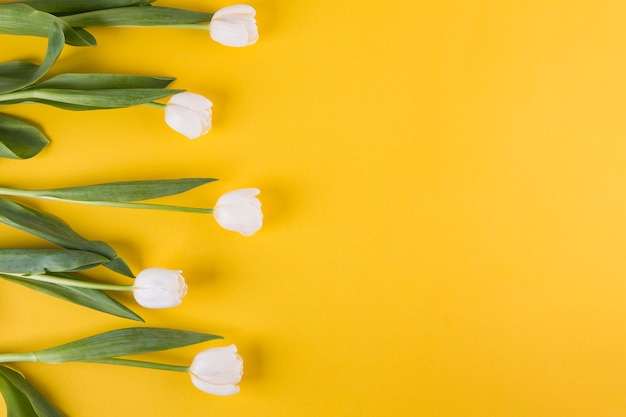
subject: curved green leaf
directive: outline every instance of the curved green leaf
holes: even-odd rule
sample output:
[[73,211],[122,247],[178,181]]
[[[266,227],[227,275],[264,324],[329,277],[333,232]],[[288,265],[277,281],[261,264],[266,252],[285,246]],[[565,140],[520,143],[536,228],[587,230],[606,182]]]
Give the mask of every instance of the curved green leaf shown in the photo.
[[24,78],[24,74],[28,74],[37,71],[38,65],[30,62],[22,61],[9,61],[0,64],[0,82],[13,84],[20,80]]
[[[23,74],[19,77],[15,77],[16,73],[14,72],[12,77],[8,77],[0,78],[0,94],[3,94],[15,91],[34,83],[46,74],[50,68],[57,60],[64,46],[65,37],[59,23],[53,22],[51,27],[44,36],[48,36],[48,44],[45,56],[41,65],[34,65],[22,64]],[[8,29],[2,26],[10,21],[11,16],[2,13],[7,10],[3,7],[0,7],[0,33],[11,33],[11,26]],[[20,29],[20,25],[12,29],[17,31]]]
[[95,39],[87,31],[81,30],[77,31],[60,18],[51,14],[37,10],[25,4],[12,3],[10,4],[3,4],[0,8],[0,33],[18,35],[34,36],[50,38],[53,33],[60,29],[64,38],[64,42],[74,46],[95,46]]
[[54,106],[58,103],[80,106],[90,109],[107,109],[127,107],[148,103],[172,95],[186,90],[175,90],[155,88],[104,89],[100,90],[86,90],[64,89],[40,88],[34,88],[27,91],[29,100]]
[[106,201],[125,202],[140,201],[179,194],[217,180],[212,178],[190,178],[186,179],[160,180],[153,180],[109,183],[85,186],[44,190],[35,190],[27,192],[33,196],[58,198],[67,200],[82,201]]
[[91,268],[100,265],[109,261],[107,257],[94,253],[76,250],[50,249],[0,249],[0,272],[8,273],[31,274],[43,274],[49,272],[64,272],[77,271]]
[[61,14],[78,13],[97,10],[121,7],[147,5],[156,0],[91,0],[87,1],[83,0],[19,0],[18,3],[26,4],[35,9],[57,15]]
[[45,213],[2,198],[0,198],[0,222],[24,231],[49,241],[64,248],[97,253],[108,258],[112,262],[105,263],[104,266],[114,271],[133,278],[133,275],[129,268],[122,259],[118,257],[114,249],[104,242],[88,240],[78,234],[68,225],[61,220]]
[[[123,74],[103,74],[81,73],[64,73],[40,82],[28,88],[38,88],[69,89],[78,90],[93,90],[116,89],[143,88],[164,88],[171,84],[175,79],[168,77],[143,76]],[[0,65],[0,76],[2,76],[2,69]]]
[[55,347],[34,352],[39,362],[55,363],[75,361],[84,361],[133,355],[167,350],[222,338],[216,335],[172,329],[143,327],[145,328],[130,328],[111,331]]
[[0,390],[6,402],[7,408],[7,417],[63,417],[61,413],[40,393],[31,385],[30,385],[21,374],[5,366],[0,365]]
[[214,14],[210,13],[200,12],[176,8],[160,7],[146,7],[139,6],[133,7],[118,8],[89,12],[73,15],[63,17],[62,19],[73,27],[114,26],[157,26],[209,22]]
[[[109,314],[127,319],[144,322],[142,318],[131,310],[111,297],[103,291],[95,289],[72,287],[20,278],[19,277],[4,275],[0,274],[0,278],[5,280],[60,299],[66,301]],[[71,279],[77,279],[75,276],[67,274],[48,274]]]
[[36,155],[40,152],[47,146],[49,142],[42,132],[32,125],[26,122],[0,113],[0,157],[4,158],[19,159],[27,159]]

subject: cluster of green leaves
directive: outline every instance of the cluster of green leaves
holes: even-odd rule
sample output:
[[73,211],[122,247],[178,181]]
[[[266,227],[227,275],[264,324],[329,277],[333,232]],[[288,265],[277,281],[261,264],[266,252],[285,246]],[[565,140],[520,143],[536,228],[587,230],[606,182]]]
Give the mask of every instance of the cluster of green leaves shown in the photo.
[[[220,336],[203,333],[163,328],[137,327],[111,331],[39,351],[21,354],[10,354],[14,359],[22,356],[24,361],[34,361],[50,363],[58,363],[74,361],[123,365],[130,363],[144,367],[169,370],[186,371],[186,367],[135,361],[118,358],[122,356],[128,356],[156,352],[183,347],[203,342],[223,338]],[[61,413],[50,403],[19,373],[5,366],[0,365],[0,390],[5,400],[8,412],[7,417],[62,417]],[[0,360],[4,360],[6,356],[0,354]]]
[[[150,103],[182,91],[168,88],[174,78],[118,74],[91,74],[71,73],[50,75],[51,70],[66,45],[77,47],[96,46],[96,39],[86,28],[98,26],[158,26],[196,24],[210,21],[212,14],[172,8],[153,6],[154,0],[19,0],[0,3],[0,34],[42,37],[47,39],[47,47],[40,62],[14,61],[0,63],[0,106],[28,103],[49,105],[66,110],[78,111],[120,108]],[[85,271],[102,266],[131,279],[135,276],[127,264],[109,244],[85,238],[60,219],[7,198],[13,196],[40,198],[91,204],[147,208],[174,209],[170,207],[136,202],[178,194],[215,180],[208,178],[123,182],[46,190],[18,190],[0,187],[0,222],[46,240],[59,247],[54,249],[0,248],[0,278],[81,306],[131,320],[144,321],[139,315],[107,294],[104,290],[61,284],[61,278],[87,284],[94,283],[82,275]],[[150,367],[160,369],[181,370],[186,368],[125,359],[120,357],[181,347],[222,337],[206,334],[169,329],[147,328],[130,328],[105,333],[59,346],[13,357],[0,353],[0,362],[31,360],[52,363],[76,361]],[[0,390],[6,402],[9,417],[62,417],[61,413],[30,385],[20,373],[0,364]],[[0,113],[0,158],[27,159],[39,154],[50,142],[39,127],[27,120]],[[178,211],[207,212],[211,210],[185,208]],[[36,278],[58,278],[54,283]]]
[[[143,320],[138,315],[100,290],[96,289],[62,285],[28,279],[29,275],[47,275],[77,280],[85,279],[75,272],[103,266],[130,278],[135,277],[126,263],[111,246],[104,242],[87,239],[76,232],[64,221],[46,213],[5,198],[0,198],[0,222],[36,236],[64,249],[0,249],[0,278],[7,280],[79,305],[133,320]],[[20,190],[14,194],[29,197],[59,198],[66,201],[127,203],[147,200],[179,194],[214,181],[214,178],[188,178],[184,179],[119,182],[46,190]],[[0,195],[9,193],[12,189],[0,188]]]
[[[49,105],[68,110],[91,110],[127,107],[151,102],[185,90],[166,89],[174,78],[109,74],[63,74],[41,81],[59,57],[65,44],[76,46],[96,46],[96,38],[84,28],[94,26],[157,26],[196,23],[210,21],[212,14],[181,9],[152,6],[153,0],[23,0],[0,5],[0,34],[24,35],[48,38],[48,45],[41,64],[24,61],[12,61],[0,63],[0,106],[22,103],[35,103]],[[4,114],[0,114],[0,158],[27,159],[39,154],[49,142],[43,132],[30,122]]]

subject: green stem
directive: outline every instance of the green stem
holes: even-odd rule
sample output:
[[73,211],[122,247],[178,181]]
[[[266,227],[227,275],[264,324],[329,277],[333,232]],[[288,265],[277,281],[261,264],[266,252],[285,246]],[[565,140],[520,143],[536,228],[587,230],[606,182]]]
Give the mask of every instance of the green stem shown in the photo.
[[[196,24],[182,24],[160,25],[152,25],[148,27],[153,28],[163,28],[184,29],[202,30],[206,31],[209,30],[209,24],[207,23],[205,24],[200,23]],[[136,26],[134,27],[138,27],[140,26]]]
[[117,291],[133,291],[133,285],[123,285],[100,283],[77,280],[47,275],[36,274],[30,275],[17,274],[13,273],[0,272],[0,274],[12,277],[29,280],[50,283],[65,286],[95,289]]
[[35,354],[31,352],[25,352],[23,353],[6,353],[0,354],[0,363],[13,362],[37,362],[38,360]]
[[27,197],[31,198],[80,204],[101,206],[122,208],[141,209],[156,210],[205,214],[213,214],[213,209],[178,206],[143,203],[108,201],[87,201],[66,199],[44,195],[45,191],[32,191],[20,189],[13,189],[0,187],[0,195],[9,196]]
[[28,90],[24,91],[19,91],[0,95],[0,102],[5,101],[21,100],[33,98],[36,96],[35,91],[36,90]]
[[166,104],[155,102],[146,102],[148,103],[143,103],[143,105],[156,108],[163,109],[166,107]]
[[155,369],[160,370],[182,372],[189,372],[189,367],[183,366],[173,365],[151,362],[134,360],[114,358],[109,358],[105,359],[91,360],[84,362],[103,364],[126,366],[145,368]]

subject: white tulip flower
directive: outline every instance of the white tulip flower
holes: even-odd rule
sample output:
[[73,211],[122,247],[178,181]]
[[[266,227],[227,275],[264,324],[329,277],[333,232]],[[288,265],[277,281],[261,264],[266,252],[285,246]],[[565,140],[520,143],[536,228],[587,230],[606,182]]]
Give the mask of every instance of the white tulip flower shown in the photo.
[[172,129],[184,135],[190,139],[195,139],[209,132],[212,126],[212,102],[204,96],[194,93],[188,92],[184,92],[173,95],[165,107],[165,121]]
[[251,45],[257,42],[259,37],[255,17],[255,9],[248,5],[234,5],[218,10],[213,16],[209,25],[210,34],[211,38],[222,45],[234,47],[242,47]]
[[211,348],[196,355],[189,369],[192,382],[197,388],[209,394],[225,396],[232,395],[238,393],[240,389],[236,384],[241,381],[243,372],[243,361],[238,353],[235,344],[225,347]]
[[261,203],[255,196],[259,194],[261,190],[254,188],[246,188],[229,192],[221,196],[217,201],[213,211],[214,216],[219,225],[225,229],[232,231],[238,232],[244,236],[250,236],[260,229],[262,225],[263,214],[261,210]]
[[133,295],[138,304],[147,308],[168,308],[177,306],[181,303],[187,292],[187,286],[180,270],[171,270],[163,268],[149,268],[140,272],[135,279],[133,287]]

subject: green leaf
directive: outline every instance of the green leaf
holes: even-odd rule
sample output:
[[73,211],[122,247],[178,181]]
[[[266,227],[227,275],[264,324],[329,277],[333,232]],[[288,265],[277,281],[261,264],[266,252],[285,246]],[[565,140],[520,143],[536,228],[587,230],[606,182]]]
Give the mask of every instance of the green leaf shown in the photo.
[[148,5],[156,0],[91,0],[87,1],[83,0],[19,0],[18,2],[29,6],[38,10],[43,11],[57,15],[61,14],[80,13],[89,11],[113,8],[131,6]]
[[5,366],[0,366],[0,389],[7,405],[7,417],[63,417],[61,413],[40,393],[34,387],[28,383],[24,377],[17,372]]
[[38,351],[34,353],[38,361],[50,363],[56,363],[74,361],[86,361],[147,353],[173,349],[216,339],[221,339],[222,336],[172,329],[144,327],[146,328],[130,328],[111,331],[48,349]]
[[185,91],[186,90],[174,90],[154,88],[107,89],[97,90],[52,89],[48,88],[35,88],[27,90],[30,92],[28,100],[54,106],[58,103],[67,104],[84,107],[86,109],[106,109],[128,107],[148,103],[161,98]]
[[100,265],[109,261],[107,257],[94,253],[76,250],[50,249],[0,249],[0,273],[39,274],[44,274],[48,272],[64,272],[77,271],[91,268]]
[[34,36],[50,38],[54,32],[61,31],[64,42],[74,46],[95,46],[95,39],[86,31],[77,31],[60,18],[51,14],[39,11],[25,4],[12,3],[14,4],[3,4],[0,8],[0,33],[18,35]]
[[115,250],[104,242],[88,240],[78,234],[68,225],[59,219],[45,213],[2,198],[0,198],[0,222],[19,229],[49,241],[59,246],[69,249],[80,250],[96,253],[106,257],[112,261],[104,264],[104,266],[114,271],[130,277],[134,276],[122,259],[117,257]]
[[191,178],[187,179],[161,180],[153,180],[109,183],[85,186],[44,190],[35,190],[27,192],[33,196],[58,198],[67,200],[82,201],[104,201],[125,202],[140,201],[179,194],[211,182],[216,181],[216,179],[210,178]]
[[[40,82],[28,89],[37,88],[70,89],[77,90],[93,90],[116,89],[143,88],[164,88],[171,84],[175,79],[168,77],[163,77],[143,76],[123,74],[98,74],[64,73]],[[0,65],[0,76],[2,76],[1,67]]]
[[0,114],[0,157],[15,159],[27,159],[36,155],[40,152],[47,146],[49,142],[42,132],[32,125],[26,122],[4,114]]
[[[34,83],[46,74],[50,68],[57,60],[63,48],[65,37],[58,24],[54,23],[48,37],[48,44],[45,56],[41,65],[35,65],[21,64],[23,73],[20,77],[15,78],[16,72],[13,77],[0,78],[0,94],[12,92]],[[2,13],[5,9],[0,7],[0,33],[8,33],[1,30],[2,26],[6,21],[6,17]]]
[[0,82],[9,84],[9,83],[13,84],[24,78],[24,74],[28,74],[37,71],[38,67],[36,64],[24,61],[9,61],[0,64]]
[[[103,291],[95,289],[64,286],[56,284],[37,281],[11,276],[0,274],[0,278],[4,279],[8,281],[72,303],[123,318],[144,322],[142,318],[124,305],[112,298]],[[71,279],[79,279],[69,274],[48,274]]]
[[73,27],[114,26],[155,26],[198,23],[210,21],[213,15],[212,13],[199,12],[182,9],[163,7],[139,7],[130,7],[102,10],[84,13],[63,17],[64,20]]

